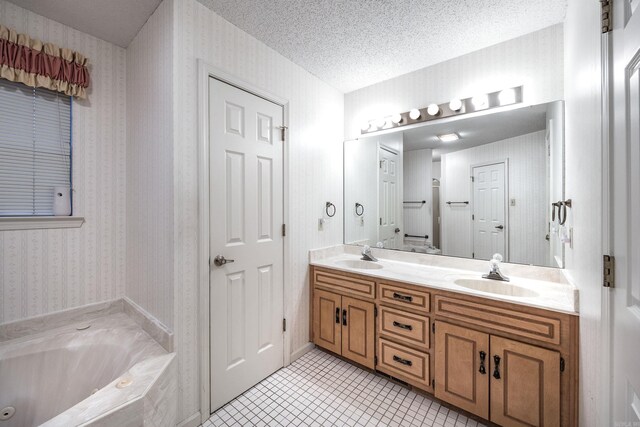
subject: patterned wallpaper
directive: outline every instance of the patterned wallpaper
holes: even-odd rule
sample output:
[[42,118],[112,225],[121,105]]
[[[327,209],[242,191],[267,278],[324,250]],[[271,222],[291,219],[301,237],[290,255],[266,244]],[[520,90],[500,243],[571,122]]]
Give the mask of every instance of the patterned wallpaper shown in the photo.
[[127,251],[128,257],[126,295],[170,328],[173,327],[174,310],[173,241],[174,198],[173,193],[173,95],[172,88],[173,22],[173,7],[171,1],[164,1],[155,11],[127,49]]
[[564,99],[564,71],[563,24],[558,24],[548,28],[477,51],[345,94],[345,139],[351,139],[360,135],[360,128],[363,121],[396,112],[408,111],[412,108],[420,108],[434,102],[439,103],[447,102],[454,97],[466,98],[479,93],[490,92],[513,86],[524,85],[524,102],[535,104]]
[[[198,410],[197,310],[198,296],[197,265],[197,58],[202,58],[207,62],[241,79],[290,101],[290,120],[289,159],[290,171],[289,196],[290,224],[288,224],[291,262],[289,271],[293,286],[292,307],[294,319],[290,319],[293,353],[308,343],[309,307],[308,249],[342,243],[342,152],[343,130],[343,95],[339,92],[228,22],[194,0],[174,1],[175,24],[174,29],[174,97],[175,101],[174,156],[174,228],[175,250],[174,266],[175,290],[175,336],[179,355],[180,384],[179,419],[186,418]],[[332,201],[338,208],[338,214],[319,231],[318,224],[326,201]]]
[[89,57],[92,82],[87,101],[73,101],[73,158],[74,214],[85,217],[85,223],[79,229],[59,229],[0,232],[0,323],[24,318],[119,297],[125,294],[125,197],[126,161],[125,50],[28,11],[4,0],[0,0],[0,23],[37,38],[79,51]]

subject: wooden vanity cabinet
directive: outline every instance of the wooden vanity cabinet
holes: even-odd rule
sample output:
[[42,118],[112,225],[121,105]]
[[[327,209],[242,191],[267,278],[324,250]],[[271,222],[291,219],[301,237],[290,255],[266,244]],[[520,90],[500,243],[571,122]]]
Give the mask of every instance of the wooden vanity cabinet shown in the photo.
[[502,426],[560,426],[560,352],[550,350],[478,331],[437,321],[435,335],[436,397],[453,404],[465,410]]
[[375,305],[372,301],[368,301],[314,287],[313,296],[313,342],[317,345],[371,369],[375,369]]
[[[439,399],[501,426],[578,426],[578,316],[466,294],[381,279],[329,269],[312,267],[313,308],[313,342],[319,346],[433,394]],[[342,317],[346,312],[346,325]]]
[[489,419],[489,334],[437,321],[435,325],[435,380],[437,385],[435,389],[435,396],[460,408],[486,419]]
[[490,386],[490,421],[503,426],[536,426],[555,427],[560,426],[560,353],[555,351],[496,336],[490,336],[490,365],[491,369]]

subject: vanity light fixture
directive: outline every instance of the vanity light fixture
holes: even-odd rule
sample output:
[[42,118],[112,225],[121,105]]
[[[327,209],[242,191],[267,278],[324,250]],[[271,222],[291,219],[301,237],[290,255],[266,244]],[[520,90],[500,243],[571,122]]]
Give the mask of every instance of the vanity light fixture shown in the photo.
[[489,104],[488,94],[483,94],[481,95],[477,95],[472,98],[472,103],[476,110],[480,110],[488,108]]
[[407,126],[411,126],[434,120],[438,120],[448,118],[455,116],[459,116],[497,108],[508,105],[515,105],[523,102],[523,86],[519,86],[504,89],[499,91],[481,94],[467,98],[453,98],[447,103],[438,104],[432,103],[421,109],[415,107],[409,111],[398,113],[393,113],[374,119],[362,124],[361,130],[361,134],[366,134],[383,130],[387,130]]
[[462,102],[459,98],[455,98],[451,100],[449,104],[449,108],[453,111],[460,111],[462,107]]
[[516,102],[516,93],[513,87],[508,89],[505,89],[500,92],[498,96],[499,103],[501,106],[513,104]]
[[437,137],[439,138],[441,142],[447,143],[456,141],[460,139],[459,135],[456,133],[452,133],[448,134],[440,135]]

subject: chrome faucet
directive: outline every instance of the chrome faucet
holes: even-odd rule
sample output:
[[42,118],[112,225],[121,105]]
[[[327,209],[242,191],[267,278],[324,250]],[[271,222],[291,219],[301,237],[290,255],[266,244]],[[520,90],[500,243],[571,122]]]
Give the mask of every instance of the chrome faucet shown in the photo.
[[509,282],[511,280],[502,274],[500,270],[500,264],[503,259],[499,253],[495,253],[490,261],[490,269],[489,273],[482,276],[482,278]]
[[376,258],[372,255],[370,246],[366,245],[364,245],[362,251],[362,256],[361,260],[377,262],[379,260]]

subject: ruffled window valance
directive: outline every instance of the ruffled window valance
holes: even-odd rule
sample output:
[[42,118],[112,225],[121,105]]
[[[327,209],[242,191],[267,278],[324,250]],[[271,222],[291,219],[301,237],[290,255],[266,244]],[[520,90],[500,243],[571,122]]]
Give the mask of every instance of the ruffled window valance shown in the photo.
[[43,42],[0,25],[0,77],[15,82],[19,82],[31,87],[41,87],[79,98],[85,99],[90,80],[89,72],[87,67],[88,61],[83,55],[70,49],[60,48],[53,44]]

